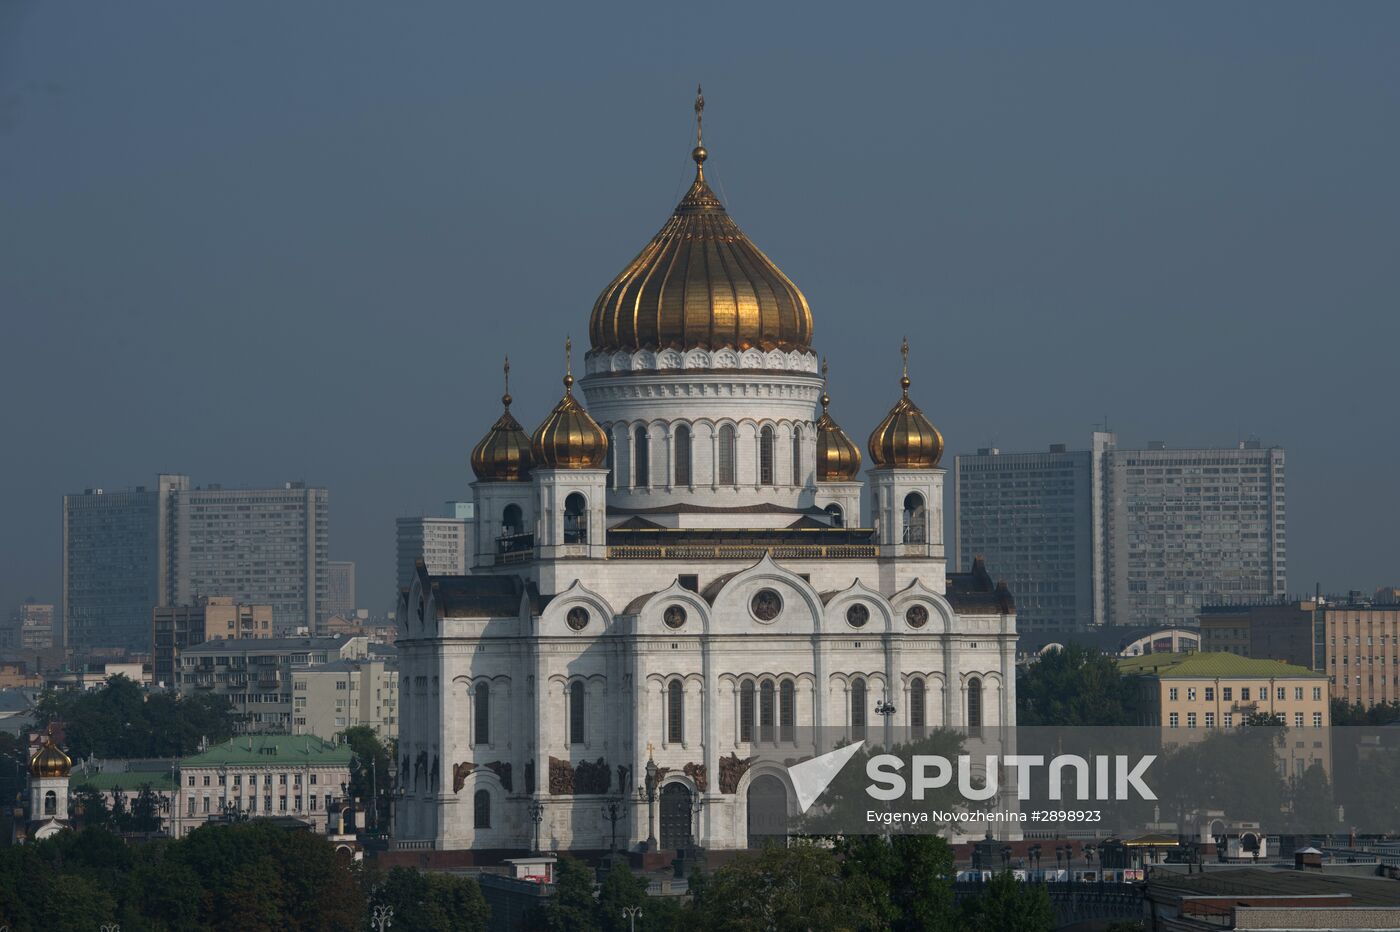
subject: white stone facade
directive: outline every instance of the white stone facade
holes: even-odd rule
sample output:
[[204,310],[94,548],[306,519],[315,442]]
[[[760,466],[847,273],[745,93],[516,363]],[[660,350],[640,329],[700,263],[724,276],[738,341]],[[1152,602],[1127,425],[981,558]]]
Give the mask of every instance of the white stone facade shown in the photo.
[[[887,727],[1015,723],[1015,617],[1008,593],[993,586],[985,571],[950,579],[944,570],[943,470],[872,470],[873,523],[861,520],[862,483],[817,481],[815,421],[822,384],[813,353],[696,351],[590,354],[580,388],[611,441],[609,469],[538,469],[527,482],[476,482],[477,563],[467,576],[417,575],[399,604],[400,732],[396,845],[405,848],[519,851],[536,843],[547,850],[607,850],[613,830],[605,805],[621,797],[625,817],[615,825],[619,847],[638,848],[653,828],[662,849],[690,842],[721,850],[749,845],[748,793],[755,780],[769,774],[794,798],[783,767],[743,765],[761,745],[792,761],[824,752],[841,739]],[[639,800],[637,790],[650,754],[664,771],[656,803]],[[699,812],[678,829],[674,805],[683,794]],[[895,704],[893,720],[882,723],[874,708],[882,700]]]

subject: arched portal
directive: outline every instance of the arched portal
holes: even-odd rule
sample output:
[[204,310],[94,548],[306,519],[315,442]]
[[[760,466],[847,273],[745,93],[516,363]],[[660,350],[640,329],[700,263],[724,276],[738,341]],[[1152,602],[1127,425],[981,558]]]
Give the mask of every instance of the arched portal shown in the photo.
[[753,850],[770,844],[785,846],[788,832],[788,807],[786,787],[778,777],[770,774],[764,774],[756,777],[750,784],[747,794],[747,846]]
[[691,847],[692,801],[692,793],[684,783],[674,782],[663,787],[660,796],[660,825],[659,848],[666,850],[677,850]]

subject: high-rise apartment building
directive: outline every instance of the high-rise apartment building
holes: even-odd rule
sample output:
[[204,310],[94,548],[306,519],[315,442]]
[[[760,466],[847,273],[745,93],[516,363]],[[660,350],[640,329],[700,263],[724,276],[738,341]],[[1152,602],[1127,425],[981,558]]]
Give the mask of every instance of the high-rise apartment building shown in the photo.
[[279,632],[314,627],[325,618],[328,491],[293,482],[271,489],[192,488],[188,476],[160,475],[155,488],[116,492],[93,489],[63,499],[63,590],[62,623],[65,647],[83,655],[100,646],[144,651],[151,646],[152,610],[157,607],[193,604],[208,596],[272,606]]
[[1059,444],[1043,454],[1004,454],[992,449],[955,459],[955,559],[961,568],[970,566],[974,556],[983,555],[1018,595],[1018,624],[1027,631],[1097,624],[1151,625],[1192,623],[1204,603],[1276,600],[1284,595],[1286,579],[1284,450],[1246,441],[1234,449],[1170,450],[1158,442],[1137,450],[1118,448],[1114,434],[1096,431],[1088,451],[1069,451]]
[[407,517],[396,519],[397,559],[397,586],[399,590],[407,588],[414,578],[416,561],[421,557],[431,575],[463,575],[473,563],[474,549],[474,502],[448,502],[445,516],[438,517]]
[[326,565],[327,569],[327,596],[324,608],[325,617],[337,616],[343,618],[353,618],[356,610],[356,592],[355,563],[351,561],[328,561]]
[[186,605],[203,596],[225,596],[251,603],[272,605],[275,631],[283,635],[304,627],[313,633],[326,616],[328,528],[328,491],[291,481],[280,488],[228,489],[215,485],[178,492],[173,554],[174,602]]

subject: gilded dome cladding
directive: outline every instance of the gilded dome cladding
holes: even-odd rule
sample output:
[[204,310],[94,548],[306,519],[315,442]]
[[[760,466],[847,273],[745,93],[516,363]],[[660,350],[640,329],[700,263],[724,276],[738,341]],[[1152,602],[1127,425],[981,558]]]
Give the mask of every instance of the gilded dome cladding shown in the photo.
[[901,348],[906,362],[901,380],[902,396],[870,436],[868,445],[874,468],[915,469],[935,469],[940,462],[944,447],[943,437],[909,396],[909,381],[907,364],[908,344],[906,340]]
[[[590,318],[590,338],[593,351],[720,349],[805,350],[810,347],[813,325],[809,304],[794,283],[742,233],[704,178],[703,164],[709,153],[700,143],[691,154],[697,165],[696,179],[658,234],[599,295]],[[703,109],[703,97],[697,99],[697,117]]]
[[608,442],[606,433],[572,395],[573,377],[570,370],[564,377],[565,394],[535,431],[531,440],[531,449],[535,464],[542,468],[576,469],[600,468],[606,461]]
[[510,366],[508,358],[504,365],[506,390],[502,397],[504,411],[487,433],[472,450],[470,461],[475,475],[482,481],[527,481],[533,463],[530,438],[509,410],[512,398],[509,392],[509,374]]
[[[816,468],[818,481],[853,481],[859,473],[862,459],[859,448],[829,414],[830,397],[824,385],[821,400],[823,412],[816,424]],[[824,381],[827,373],[827,365],[823,359],[822,370]]]
[[71,759],[49,739],[34,756],[30,761],[29,770],[32,776],[42,778],[46,777],[53,778],[67,777],[70,773],[72,764]]

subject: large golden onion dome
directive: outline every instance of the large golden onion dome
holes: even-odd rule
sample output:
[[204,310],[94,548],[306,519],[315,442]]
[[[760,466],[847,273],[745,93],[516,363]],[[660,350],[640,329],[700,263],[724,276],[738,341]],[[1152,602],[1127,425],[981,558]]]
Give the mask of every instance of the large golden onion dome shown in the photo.
[[913,469],[933,469],[938,466],[945,444],[940,433],[909,397],[908,356],[908,343],[906,339],[900,348],[905,361],[901,378],[902,396],[870,436],[868,445],[874,468]]
[[823,391],[820,399],[823,412],[816,424],[816,469],[818,481],[853,481],[859,473],[862,458],[859,448],[829,414],[830,397],[826,388],[827,364],[824,358],[822,363]]
[[512,400],[509,390],[509,377],[510,365],[508,357],[504,363],[505,391],[502,397],[504,411],[487,433],[472,450],[470,460],[472,468],[478,479],[485,481],[523,481],[527,479],[533,463],[529,437],[521,425],[509,411]]
[[46,778],[60,778],[69,776],[72,764],[71,759],[53,743],[51,735],[30,761],[29,766],[29,772],[33,777]]
[[691,155],[697,166],[695,181],[658,234],[599,295],[590,318],[590,338],[593,351],[720,349],[805,350],[810,347],[813,325],[809,304],[794,283],[743,234],[705,180],[703,166],[708,154],[701,140],[703,96],[696,95],[697,144]]
[[[608,436],[572,395],[573,378],[569,362],[564,379],[565,394],[535,431],[531,439],[531,449],[536,465],[543,468],[578,469],[600,468],[606,460],[608,447]],[[571,354],[571,339],[566,344],[566,358]]]

